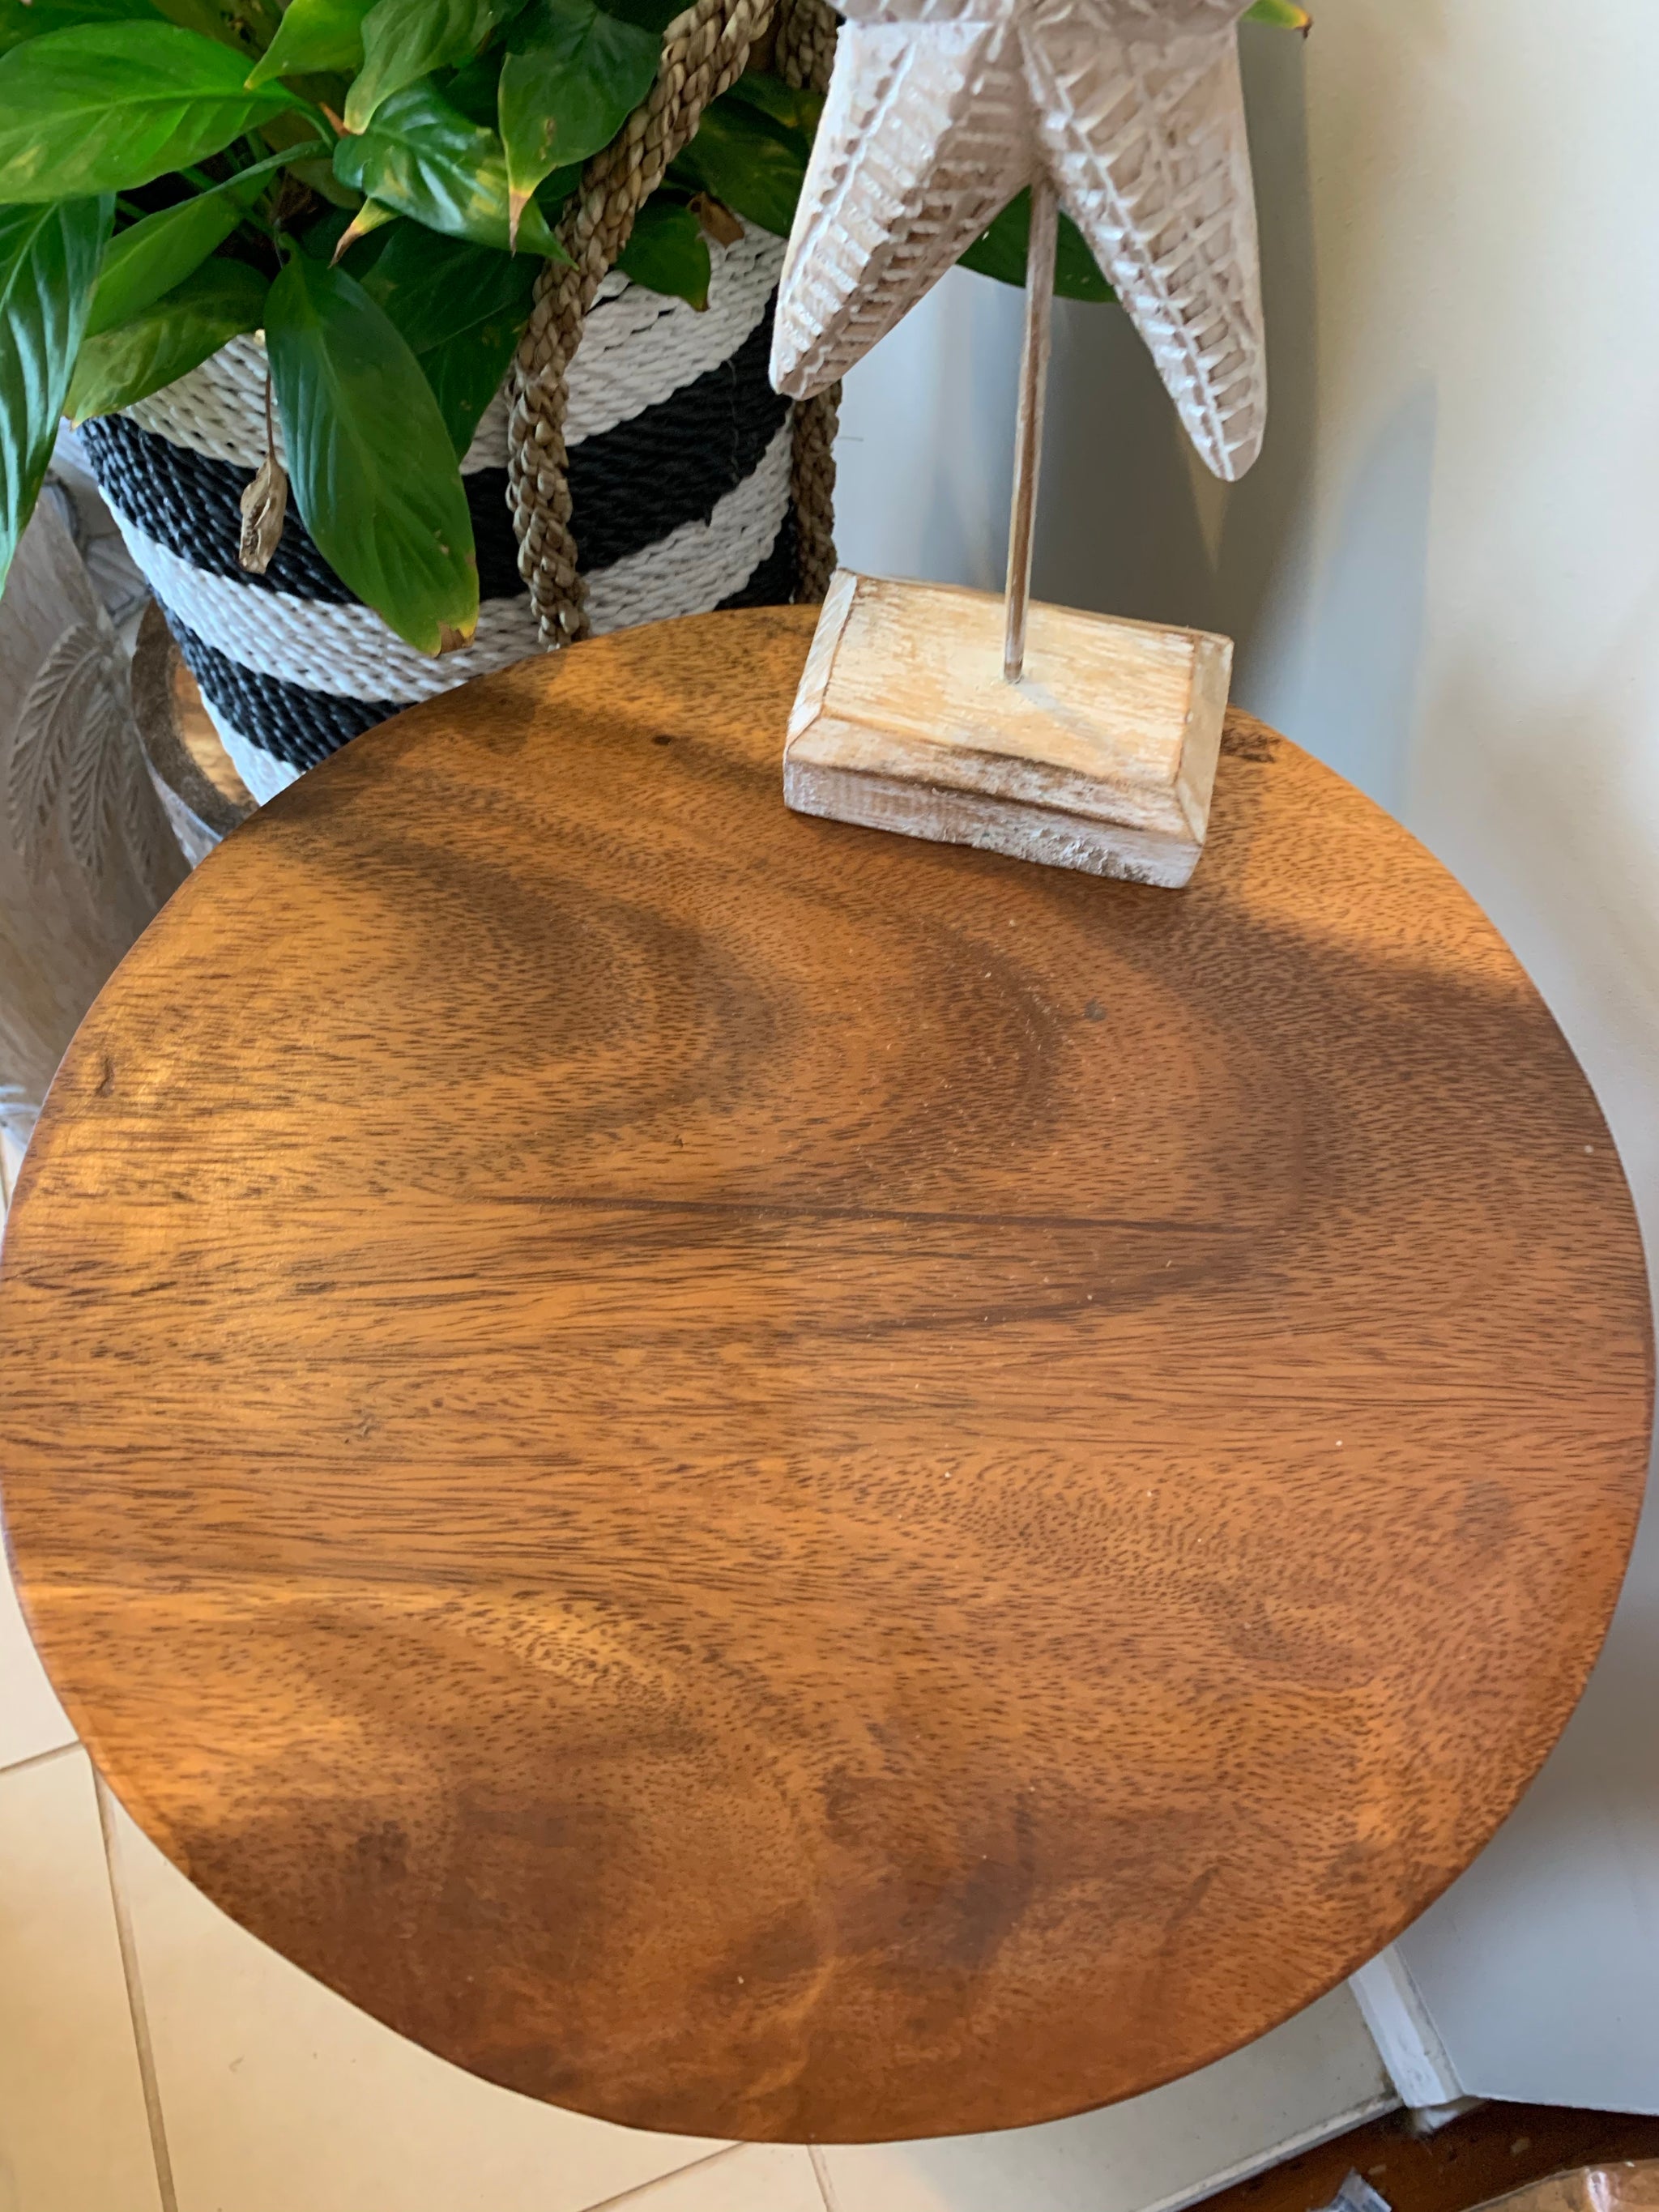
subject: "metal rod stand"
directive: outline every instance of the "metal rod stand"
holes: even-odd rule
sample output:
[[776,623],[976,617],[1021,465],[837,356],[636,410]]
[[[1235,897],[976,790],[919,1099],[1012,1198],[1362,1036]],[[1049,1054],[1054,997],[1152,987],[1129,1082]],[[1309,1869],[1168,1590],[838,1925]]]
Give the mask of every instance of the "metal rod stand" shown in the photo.
[[1010,684],[1019,682],[1024,666],[1033,545],[1034,517],[1041,456],[1043,406],[1050,348],[1058,210],[1056,190],[1045,173],[1033,179],[1026,278],[1026,308],[1018,400],[1006,598],[1006,610],[1004,676]]

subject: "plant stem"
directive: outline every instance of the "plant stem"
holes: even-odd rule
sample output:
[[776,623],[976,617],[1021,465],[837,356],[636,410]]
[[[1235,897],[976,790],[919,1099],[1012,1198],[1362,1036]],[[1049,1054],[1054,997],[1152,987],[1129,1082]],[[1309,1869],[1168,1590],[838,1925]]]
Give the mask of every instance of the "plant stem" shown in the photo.
[[319,140],[304,142],[298,145],[267,157],[240,172],[228,182],[233,185],[288,165],[295,161],[327,156],[332,151],[330,144]]
[[[296,108],[308,118],[319,130],[327,133],[327,143],[324,150],[330,153],[338,137],[324,110],[290,93]],[[291,154],[284,158],[294,158]]]
[[[331,149],[320,141],[309,141],[264,159],[222,180],[203,179],[206,189],[198,196],[208,197],[233,191],[258,176],[283,168],[295,161],[326,156]],[[191,178],[196,173],[183,171],[179,173]]]

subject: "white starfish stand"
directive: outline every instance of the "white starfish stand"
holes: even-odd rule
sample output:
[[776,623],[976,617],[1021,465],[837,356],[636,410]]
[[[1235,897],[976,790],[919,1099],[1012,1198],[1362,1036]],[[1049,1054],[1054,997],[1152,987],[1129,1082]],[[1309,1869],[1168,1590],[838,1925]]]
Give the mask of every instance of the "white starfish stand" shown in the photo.
[[1050,333],[1057,203],[1051,185],[1035,184],[1006,595],[837,572],[831,582],[791,719],[784,757],[784,798],[793,810],[939,842],[972,844],[1026,860],[1176,888],[1188,881],[1202,848],[1231,673],[1231,641],[1207,633],[1127,622],[1029,601],[1033,531]]
[[1267,403],[1255,224],[1235,30],[1244,0],[842,0],[836,60],[786,258],[775,325],[772,374],[778,389],[805,398],[842,376],[938,279],[1024,185],[1031,188],[1031,232],[1006,611],[991,595],[838,573],[832,582],[789,729],[785,796],[797,810],[1174,887],[1188,880],[1203,842],[1231,668],[1225,639],[1028,603],[1059,200],[1063,202],[1152,353],[1183,423],[1208,467],[1230,482],[1250,465],[1261,445]]

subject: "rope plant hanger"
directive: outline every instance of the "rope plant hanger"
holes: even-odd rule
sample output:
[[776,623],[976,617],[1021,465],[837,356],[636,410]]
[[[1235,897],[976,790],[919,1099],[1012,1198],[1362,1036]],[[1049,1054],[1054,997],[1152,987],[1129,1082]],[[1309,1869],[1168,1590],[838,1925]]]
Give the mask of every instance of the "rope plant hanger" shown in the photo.
[[[544,264],[513,373],[508,428],[508,494],[522,575],[531,593],[544,646],[550,649],[588,634],[585,586],[578,569],[564,431],[568,368],[581,339],[584,320],[608,272],[627,244],[639,211],[694,134],[705,108],[733,84],[769,33],[775,70],[790,85],[823,91],[833,64],[836,17],[823,0],[697,0],[667,27],[656,80],[616,139],[585,166],[580,189],[556,233],[569,262]],[[820,600],[833,569],[833,453],[839,386],[796,406],[792,438],[792,494],[797,522],[799,599]]]

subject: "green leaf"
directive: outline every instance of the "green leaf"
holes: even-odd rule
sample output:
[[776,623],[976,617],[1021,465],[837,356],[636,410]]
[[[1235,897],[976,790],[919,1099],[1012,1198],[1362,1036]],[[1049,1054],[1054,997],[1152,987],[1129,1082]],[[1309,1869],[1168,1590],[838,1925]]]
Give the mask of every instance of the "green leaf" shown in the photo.
[[[1029,191],[1022,191],[960,257],[960,265],[1022,289],[1026,276],[1030,213]],[[1095,262],[1085,242],[1073,220],[1062,211],[1059,217],[1054,289],[1059,295],[1094,303],[1109,303],[1116,295]]]
[[398,635],[422,652],[436,653],[472,634],[478,613],[478,584],[471,525],[454,450],[440,405],[414,354],[388,318],[351,277],[296,252],[272,287],[266,305],[266,342],[296,504],[313,539],[348,586],[380,613]]
[[748,222],[777,235],[788,235],[810,153],[810,141],[801,133],[778,123],[750,104],[726,94],[706,109],[696,135],[672,167],[675,179],[705,189]]
[[483,413],[501,386],[524,331],[529,310],[521,314],[503,313],[460,332],[417,356],[441,412],[458,460],[464,458]]
[[246,79],[252,88],[278,78],[314,72],[358,70],[363,59],[362,23],[373,0],[290,0],[275,37]]
[[[505,152],[495,132],[472,125],[427,82],[396,94],[380,108],[368,131],[340,139],[334,154],[334,173],[341,182],[435,230],[506,252],[509,246],[508,194]],[[518,243],[535,254],[565,259],[536,203],[526,205],[519,225]]]
[[22,42],[58,30],[93,22],[160,19],[150,0],[0,0],[0,53]]
[[226,193],[200,196],[145,217],[116,236],[106,252],[85,335],[90,338],[130,319],[169,291],[204,262],[240,222],[243,209]]
[[277,87],[249,93],[244,83],[245,64],[234,52],[209,39],[165,23],[134,21],[60,30],[15,47],[0,58],[0,203],[31,202],[135,187],[220,150],[255,125],[293,105],[291,95]]
[[667,27],[684,9],[685,0],[605,0],[607,11],[619,19],[650,32],[659,41]]
[[343,116],[348,131],[362,132],[386,100],[436,69],[462,62],[481,45],[504,10],[493,0],[375,0],[362,22],[363,64],[351,88]]
[[364,290],[383,308],[420,360],[442,412],[458,456],[464,455],[485,408],[500,384],[530,313],[538,264],[527,256],[516,258],[406,223],[395,230],[362,283]]
[[494,131],[498,121],[499,83],[506,49],[498,42],[494,42],[444,79],[440,87],[446,100],[477,125]]
[[161,13],[175,24],[222,43],[241,56],[244,69],[275,34],[280,22],[279,0],[155,0]]
[[82,340],[65,407],[76,422],[129,405],[173,382],[206,360],[232,337],[260,327],[269,287],[266,278],[246,263],[226,258],[207,261],[167,293],[143,306],[127,320]]
[[331,260],[338,260],[349,255],[354,249],[384,229],[401,221],[398,211],[366,198],[354,212],[337,240]]
[[799,134],[810,143],[817,130],[826,95],[809,88],[787,86],[781,79],[762,71],[750,70],[730,88],[730,98],[738,104],[751,106],[789,132]]
[[[1055,272],[1055,290],[1059,295],[1095,304],[1109,303],[1115,300],[1116,293],[1097,264],[1088,245],[1072,218],[1062,210],[1059,214]],[[1029,234],[1029,202],[1025,225]]]
[[365,291],[384,310],[415,352],[422,355],[485,321],[504,316],[519,320],[528,316],[538,264],[529,257],[515,257],[407,223],[395,231],[362,282]]
[[[331,262],[340,239],[357,212],[356,207],[334,206],[299,232],[301,245],[314,258]],[[366,241],[361,241],[352,249],[349,272],[362,279],[365,264],[386,241],[377,233]]]
[[516,215],[541,180],[560,167],[580,162],[605,146],[652,87],[660,52],[660,40],[650,33],[608,14],[590,0],[538,0],[514,26],[499,83],[499,125],[506,151],[511,204]]
[[684,299],[698,311],[707,308],[711,266],[708,246],[696,216],[690,208],[652,198],[641,208],[631,234],[617,265],[633,281],[653,291]]
[[537,187],[535,198],[544,215],[556,221],[568,198],[580,185],[584,164],[579,162],[554,170]]
[[113,212],[112,198],[106,197],[0,209],[0,587],[45,476]]

